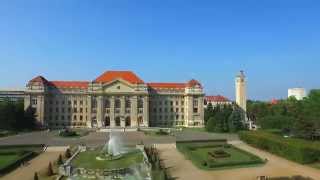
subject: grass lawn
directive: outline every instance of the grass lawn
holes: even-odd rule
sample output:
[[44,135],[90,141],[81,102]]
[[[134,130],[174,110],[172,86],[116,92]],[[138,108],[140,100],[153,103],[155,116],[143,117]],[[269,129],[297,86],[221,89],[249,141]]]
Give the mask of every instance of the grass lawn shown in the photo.
[[4,174],[7,173],[17,167],[21,162],[22,161],[26,159],[31,158],[35,155],[40,153],[42,149],[41,146],[42,145],[7,145],[9,146],[3,145],[5,146],[0,146],[0,174]]
[[204,127],[202,128],[184,128],[181,130],[186,131],[190,131],[203,132],[207,132],[205,128]]
[[[220,169],[232,168],[239,167],[246,167],[265,163],[264,161],[258,157],[254,155],[230,145],[224,143],[214,142],[205,142],[203,143],[177,143],[178,150],[184,154],[186,158],[191,159],[192,163],[201,169],[207,170]],[[229,156],[225,157],[214,157],[209,153],[213,154],[218,150],[225,152]]]
[[5,137],[15,135],[17,134],[17,132],[5,130],[0,130],[0,137]]
[[126,154],[124,154],[121,158],[114,160],[108,161],[100,160],[96,160],[96,156],[98,156],[101,154],[100,150],[87,150],[89,151],[82,152],[74,159],[72,163],[77,167],[80,167],[90,169],[112,169],[129,167],[131,165],[137,163],[141,163],[143,160],[143,156],[141,152],[140,151],[136,151]]
[[0,169],[1,169],[16,161],[20,156],[20,154],[14,153],[13,154],[1,155],[0,153]]

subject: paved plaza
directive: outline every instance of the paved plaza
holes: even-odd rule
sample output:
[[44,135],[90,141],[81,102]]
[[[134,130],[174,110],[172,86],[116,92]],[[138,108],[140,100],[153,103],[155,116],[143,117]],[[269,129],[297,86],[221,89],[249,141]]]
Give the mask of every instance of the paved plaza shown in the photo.
[[[58,131],[49,131],[51,132],[43,131],[38,132],[24,133],[19,135],[0,138],[0,145],[6,145],[29,144],[45,144],[48,146],[66,146],[71,145],[85,144],[88,146],[100,146],[104,144],[108,140],[109,134],[108,132],[100,132],[92,131],[87,135],[82,137],[70,138],[58,137]],[[189,130],[187,131],[182,131],[174,132],[175,136],[146,136],[143,132],[133,131],[122,132],[121,135],[123,140],[125,144],[132,145],[143,142],[145,144],[162,144],[175,143],[176,140],[190,140],[213,139],[219,139],[224,138],[230,140],[238,140],[237,135],[223,134],[219,134],[203,132]]]

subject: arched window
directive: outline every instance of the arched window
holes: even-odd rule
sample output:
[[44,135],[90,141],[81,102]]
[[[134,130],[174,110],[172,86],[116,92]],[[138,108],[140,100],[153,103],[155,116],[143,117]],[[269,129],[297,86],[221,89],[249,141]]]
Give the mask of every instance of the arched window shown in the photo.
[[139,125],[143,124],[143,118],[144,117],[140,116],[138,118],[138,125],[141,126]]
[[143,98],[139,98],[138,101],[138,108],[143,108]]
[[108,115],[106,118],[105,116],[104,126],[107,126],[105,127],[110,126],[110,117]]
[[129,98],[126,98],[125,103],[125,108],[130,108],[131,106],[131,102]]
[[115,120],[115,126],[120,126],[121,125],[120,118],[121,117],[116,117]]
[[121,107],[121,103],[120,99],[115,99],[115,108],[120,108]]
[[128,117],[126,117],[125,121],[125,125],[126,127],[131,126],[131,119],[129,115]]
[[110,108],[110,103],[109,99],[106,99],[104,103],[104,107],[106,108]]
[[93,97],[92,102],[92,108],[96,108],[97,106],[97,102],[96,97]]

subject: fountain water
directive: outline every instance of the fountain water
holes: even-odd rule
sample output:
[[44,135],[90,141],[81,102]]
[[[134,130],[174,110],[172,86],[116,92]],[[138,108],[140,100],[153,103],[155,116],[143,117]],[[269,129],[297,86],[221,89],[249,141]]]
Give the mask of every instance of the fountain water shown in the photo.
[[108,160],[117,159],[121,157],[121,155],[127,153],[127,151],[124,147],[122,141],[120,137],[120,134],[117,134],[117,132],[112,132],[112,130],[109,134],[109,139],[105,144],[101,152],[102,156],[101,155],[96,158],[98,160]]

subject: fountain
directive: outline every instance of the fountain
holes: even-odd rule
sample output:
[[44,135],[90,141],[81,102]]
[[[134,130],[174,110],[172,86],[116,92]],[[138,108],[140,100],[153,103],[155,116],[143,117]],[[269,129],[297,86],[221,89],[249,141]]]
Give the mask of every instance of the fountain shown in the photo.
[[124,154],[127,153],[127,152],[122,143],[122,141],[120,137],[116,134],[118,132],[112,132],[112,130],[109,134],[109,139],[102,148],[101,155],[97,156],[96,159],[99,160],[113,160],[121,158],[123,153]]
[[62,174],[66,175],[68,180],[85,180],[89,179],[120,180],[151,180],[151,174],[152,168],[143,146],[144,145],[128,146],[124,146],[121,136],[121,132],[110,132],[108,135],[109,137],[106,142],[102,147],[90,148],[84,148],[82,151],[79,146],[79,151],[75,158],[72,161],[72,163],[68,163],[68,166],[72,167],[69,174],[63,173]]

